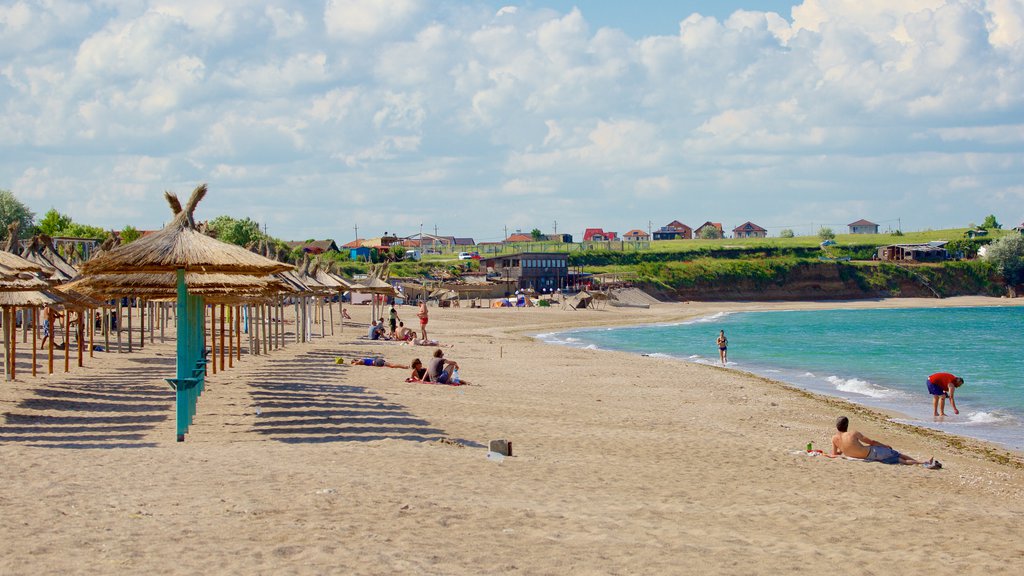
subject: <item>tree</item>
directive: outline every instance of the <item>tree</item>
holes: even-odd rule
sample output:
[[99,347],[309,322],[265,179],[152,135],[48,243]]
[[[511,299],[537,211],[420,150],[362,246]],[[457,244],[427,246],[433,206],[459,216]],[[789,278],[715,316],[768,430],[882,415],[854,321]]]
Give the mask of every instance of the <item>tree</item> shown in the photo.
[[993,214],[989,214],[991,215],[986,216],[980,228],[989,229],[1001,229],[1002,227]]
[[257,242],[263,237],[259,224],[247,217],[239,220],[225,215],[221,215],[208,222],[208,228],[213,231],[217,238],[221,241],[241,246],[246,246],[252,243]]
[[396,262],[401,261],[405,258],[406,252],[405,247],[400,244],[391,244],[388,255],[390,260]]
[[539,241],[543,240],[543,234],[540,229],[536,228],[534,228],[531,232],[532,239],[535,241]]
[[835,235],[831,228],[827,227],[821,227],[818,232],[818,235],[821,240],[831,240],[835,238]]
[[716,227],[711,226],[707,226],[699,230],[699,238],[704,239],[718,239],[721,237],[719,232]]
[[89,238],[101,241],[105,240],[110,235],[107,231],[100,227],[72,222],[71,224],[58,232],[57,236],[65,236],[75,238]]
[[52,237],[62,235],[63,231],[72,225],[73,221],[70,216],[61,213],[52,207],[44,216],[38,225],[39,230],[43,233]]
[[779,236],[782,238],[792,238],[795,236],[793,230],[787,228],[780,231]]
[[126,225],[121,231],[120,234],[120,239],[122,244],[128,244],[140,238],[141,234],[137,229],[130,225]]
[[989,245],[986,254],[986,258],[1003,276],[1008,284],[1018,284],[1024,281],[1024,236],[1013,234],[999,239]]
[[20,221],[20,235],[25,238],[33,233],[34,221],[35,214],[10,192],[6,190],[0,190],[0,226],[2,226],[2,230],[0,230],[0,236],[6,237],[6,231],[9,225],[15,221]]

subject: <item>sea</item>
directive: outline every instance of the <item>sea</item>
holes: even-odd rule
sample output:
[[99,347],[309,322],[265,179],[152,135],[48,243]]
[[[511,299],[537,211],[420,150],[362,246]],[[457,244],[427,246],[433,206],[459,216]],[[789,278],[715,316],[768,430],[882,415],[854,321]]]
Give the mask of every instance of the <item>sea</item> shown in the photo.
[[[994,442],[1015,450],[1024,450],[1024,307],[966,307],[956,308],[874,309],[719,313],[680,323],[580,330],[537,335],[542,340],[554,344],[595,349],[615,350],[706,364],[721,365],[715,340],[722,329],[728,338],[728,367],[782,381],[812,392],[839,397],[858,404],[890,410],[902,415],[896,421]],[[925,382],[929,374],[947,371],[966,379],[955,395],[960,414],[955,416],[947,400],[946,417],[934,417]]]

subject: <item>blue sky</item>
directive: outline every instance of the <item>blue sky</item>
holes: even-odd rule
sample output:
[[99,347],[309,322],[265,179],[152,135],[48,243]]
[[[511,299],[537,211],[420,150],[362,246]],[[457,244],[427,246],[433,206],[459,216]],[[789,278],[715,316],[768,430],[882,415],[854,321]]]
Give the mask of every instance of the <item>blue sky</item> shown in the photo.
[[679,220],[692,226],[715,220],[730,229],[750,220],[776,235],[783,227],[810,234],[823,224],[840,230],[858,218],[908,230],[965,226],[992,213],[1010,227],[1024,221],[1024,5],[1010,0],[805,0],[801,2],[575,2],[528,0],[518,4],[481,0],[346,0],[249,2],[245,0],[137,0],[129,1],[13,0],[0,4],[0,183],[41,215],[54,207],[81,222],[112,228],[157,228],[169,218],[162,191],[185,193],[204,181],[211,191],[196,215],[201,219],[223,215],[254,218],[283,239],[354,237],[427,230],[492,242],[517,229],[579,234],[589,226],[625,233]]

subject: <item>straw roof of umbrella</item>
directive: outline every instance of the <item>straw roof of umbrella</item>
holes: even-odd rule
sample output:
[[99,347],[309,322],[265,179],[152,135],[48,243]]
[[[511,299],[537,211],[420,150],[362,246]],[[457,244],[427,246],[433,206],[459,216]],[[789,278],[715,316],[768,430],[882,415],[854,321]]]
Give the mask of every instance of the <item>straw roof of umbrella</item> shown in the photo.
[[22,251],[22,257],[41,266],[45,269],[53,270],[49,274],[49,280],[53,282],[66,282],[78,276],[78,270],[70,264],[58,253],[52,247],[52,239],[43,233],[31,238],[30,244]]
[[[97,298],[108,299],[129,293],[149,299],[176,298],[176,273],[166,273],[113,274],[91,275],[85,276],[62,287]],[[206,296],[217,294],[236,294],[244,298],[263,297],[290,290],[289,286],[275,276],[263,276],[216,274],[185,273],[185,282],[189,293]]]
[[238,246],[223,242],[204,234],[197,229],[193,214],[197,205],[206,195],[208,187],[204,184],[195,188],[184,208],[175,194],[166,192],[165,196],[175,216],[164,228],[155,233],[109,251],[83,264],[82,269],[83,274],[123,274],[171,272],[182,268],[187,272],[262,275],[277,273],[292,269],[291,265],[271,260]]
[[362,282],[355,284],[350,287],[351,292],[392,295],[397,295],[396,289],[390,284],[374,276],[370,276]]
[[50,284],[35,275],[27,273],[19,274],[0,274],[0,292],[28,291],[39,290],[50,290]]
[[9,306],[26,307],[33,306],[43,306],[63,303],[63,299],[56,295],[48,292],[35,290],[29,291],[4,291],[0,292],[0,306],[6,307]]

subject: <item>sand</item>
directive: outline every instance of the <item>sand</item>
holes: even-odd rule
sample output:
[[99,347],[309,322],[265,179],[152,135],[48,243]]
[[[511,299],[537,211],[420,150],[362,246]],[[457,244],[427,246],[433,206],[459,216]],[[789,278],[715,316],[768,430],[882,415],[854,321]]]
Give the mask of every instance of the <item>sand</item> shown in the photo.
[[[891,423],[883,414],[733,371],[657,358],[545,345],[528,335],[575,326],[669,321],[729,309],[1008,304],[1006,300],[971,298],[815,304],[707,303],[654,305],[651,309],[431,309],[430,335],[441,340],[473,386],[455,387],[405,383],[405,370],[334,364],[334,360],[379,352],[395,363],[429,356],[433,349],[355,340],[364,330],[351,323],[341,332],[261,356],[245,356],[235,368],[211,377],[186,443],[174,442],[172,393],[162,379],[173,371],[173,342],[151,344],[132,354],[103,353],[70,372],[0,383],[0,547],[0,574],[131,573],[332,574],[826,574],[1020,574],[1024,569],[1022,456],[986,444]],[[942,471],[811,457],[798,452],[810,441],[825,448],[837,415],[848,414],[854,427],[916,457],[936,456],[946,465]],[[514,456],[499,462],[486,459],[487,441],[499,438],[513,440]],[[354,306],[356,320],[368,318],[368,308]],[[400,315],[415,321],[415,309],[401,306]]]

